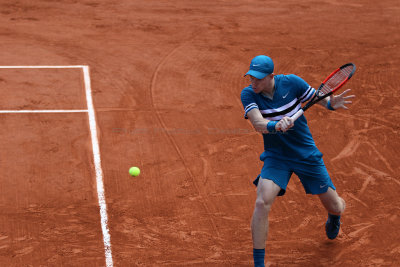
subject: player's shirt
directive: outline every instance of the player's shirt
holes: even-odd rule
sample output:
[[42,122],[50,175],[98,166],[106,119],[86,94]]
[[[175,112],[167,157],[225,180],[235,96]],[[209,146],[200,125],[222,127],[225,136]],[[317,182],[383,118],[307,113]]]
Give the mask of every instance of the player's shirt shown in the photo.
[[[294,74],[289,75],[278,75],[274,76],[275,82],[275,91],[272,99],[260,94],[254,92],[251,85],[243,89],[241,93],[241,100],[244,107],[245,117],[247,120],[247,113],[251,110],[255,108],[259,109],[264,118],[270,120],[277,121],[281,119],[285,116],[293,116],[301,107],[301,103],[305,102],[311,98],[316,90],[310,86],[302,79]],[[285,133],[280,132],[263,134],[264,146],[264,152],[261,157],[271,156],[284,159],[299,160],[306,158],[314,153],[320,153],[317,148],[313,139],[305,118],[303,114],[301,117],[296,120],[294,126]]]

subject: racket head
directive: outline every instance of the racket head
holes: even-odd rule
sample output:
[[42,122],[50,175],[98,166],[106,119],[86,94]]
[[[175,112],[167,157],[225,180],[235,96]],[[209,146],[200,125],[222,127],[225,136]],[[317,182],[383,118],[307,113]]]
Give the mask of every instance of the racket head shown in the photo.
[[341,88],[354,74],[356,70],[356,65],[352,63],[348,63],[340,67],[333,72],[323,81],[321,85],[317,91],[317,95],[320,97],[328,96]]

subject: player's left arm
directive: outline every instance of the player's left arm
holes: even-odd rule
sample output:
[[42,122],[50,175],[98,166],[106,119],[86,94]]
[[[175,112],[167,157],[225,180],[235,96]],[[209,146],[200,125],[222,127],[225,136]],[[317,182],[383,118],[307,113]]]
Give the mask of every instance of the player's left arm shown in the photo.
[[351,91],[351,89],[346,89],[345,91],[338,95],[332,95],[323,99],[316,103],[328,109],[333,110],[340,109],[340,108],[344,109],[348,109],[347,105],[352,103],[350,99],[355,97],[355,95],[345,95]]

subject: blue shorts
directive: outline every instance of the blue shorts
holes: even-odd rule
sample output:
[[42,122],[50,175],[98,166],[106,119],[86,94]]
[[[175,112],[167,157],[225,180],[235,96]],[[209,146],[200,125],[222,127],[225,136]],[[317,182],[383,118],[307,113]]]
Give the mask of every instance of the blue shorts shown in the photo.
[[271,180],[281,188],[281,190],[277,196],[281,196],[285,194],[287,185],[293,173],[295,173],[299,178],[307,194],[321,194],[327,192],[329,187],[336,190],[328,173],[322,158],[322,154],[318,150],[318,152],[303,160],[299,161],[284,159],[261,155],[259,160],[264,161],[264,165],[261,171],[261,174],[252,182],[257,186],[259,178]]

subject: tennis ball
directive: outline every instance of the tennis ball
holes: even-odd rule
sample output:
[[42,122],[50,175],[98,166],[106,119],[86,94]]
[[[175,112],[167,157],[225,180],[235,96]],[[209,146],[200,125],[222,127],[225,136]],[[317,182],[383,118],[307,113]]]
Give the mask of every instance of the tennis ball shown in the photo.
[[139,176],[140,172],[140,169],[137,167],[132,167],[129,169],[129,173],[131,176],[135,176],[133,177]]

